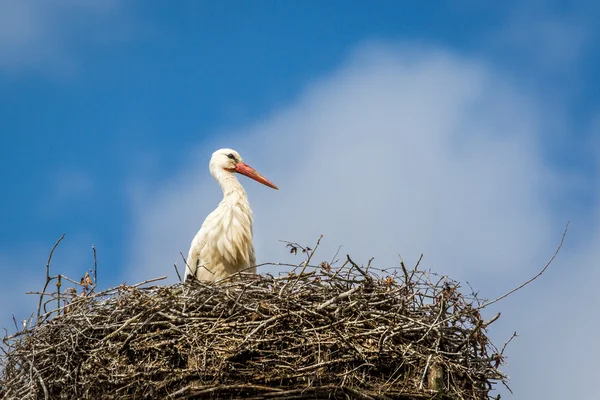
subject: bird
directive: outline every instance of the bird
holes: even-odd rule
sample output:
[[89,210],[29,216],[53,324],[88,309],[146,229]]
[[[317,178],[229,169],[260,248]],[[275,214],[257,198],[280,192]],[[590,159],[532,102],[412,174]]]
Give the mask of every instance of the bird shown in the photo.
[[216,209],[207,216],[191,243],[186,263],[185,282],[192,277],[202,281],[217,281],[241,271],[252,273],[256,273],[256,262],[253,244],[253,218],[251,209],[244,189],[236,177],[236,173],[244,175],[275,190],[279,190],[277,186],[247,164],[243,160],[237,151],[226,148],[218,150],[213,153],[209,163],[209,169],[212,176],[219,184],[223,192],[223,198]]

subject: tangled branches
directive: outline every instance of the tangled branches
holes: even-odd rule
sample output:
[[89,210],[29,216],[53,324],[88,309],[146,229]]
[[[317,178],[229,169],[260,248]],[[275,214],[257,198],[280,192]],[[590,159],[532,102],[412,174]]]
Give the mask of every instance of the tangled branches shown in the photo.
[[463,295],[457,282],[419,270],[403,268],[398,274],[355,264],[349,256],[341,267],[333,267],[325,262],[315,267],[305,263],[302,268],[279,276],[242,275],[220,283],[192,282],[170,286],[124,285],[100,293],[86,292],[86,296],[74,296],[66,307],[41,315],[37,324],[4,339],[5,352],[0,379],[0,395],[6,399],[70,398],[192,398],[239,397],[259,399],[306,398],[409,399],[487,399],[494,382],[504,382],[505,376],[498,370],[503,354],[487,340],[486,327],[498,317],[485,323],[478,311],[479,299]]

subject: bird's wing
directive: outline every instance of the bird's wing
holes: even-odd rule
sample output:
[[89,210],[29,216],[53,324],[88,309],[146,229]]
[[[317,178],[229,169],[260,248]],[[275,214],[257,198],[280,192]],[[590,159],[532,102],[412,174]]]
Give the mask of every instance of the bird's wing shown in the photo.
[[191,275],[195,276],[198,280],[214,280],[214,272],[210,270],[219,267],[213,264],[215,260],[215,244],[217,240],[222,234],[222,227],[219,221],[219,214],[217,209],[207,216],[201,228],[192,241],[187,259],[186,276]]
[[238,204],[233,207],[220,206],[208,216],[192,242],[187,260],[186,277],[191,274],[198,279],[212,281],[255,265],[255,258],[252,243],[252,220],[250,211],[242,209]]
[[198,232],[192,241],[186,261],[186,269],[185,280],[190,275],[199,278],[198,275],[201,263],[203,250],[206,245],[207,241],[206,234],[206,230],[203,226]]

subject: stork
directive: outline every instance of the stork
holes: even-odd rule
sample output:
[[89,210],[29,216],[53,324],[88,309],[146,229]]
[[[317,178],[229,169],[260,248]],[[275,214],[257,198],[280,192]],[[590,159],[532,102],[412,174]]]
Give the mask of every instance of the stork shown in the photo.
[[192,276],[200,280],[215,281],[241,271],[256,273],[254,248],[252,242],[253,230],[252,226],[253,222],[252,213],[245,191],[235,175],[236,172],[244,175],[278,191],[279,188],[243,161],[238,152],[230,149],[221,149],[213,152],[209,165],[210,173],[221,186],[223,193],[223,199],[215,210],[207,216],[200,229],[192,241],[186,263],[186,269],[185,280]]

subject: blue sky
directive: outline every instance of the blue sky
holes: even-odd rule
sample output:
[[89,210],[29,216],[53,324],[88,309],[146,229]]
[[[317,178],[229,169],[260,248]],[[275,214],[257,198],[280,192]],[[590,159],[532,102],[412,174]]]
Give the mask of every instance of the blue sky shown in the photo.
[[[322,257],[329,259],[339,245],[360,258],[374,257],[383,265],[395,265],[399,251],[408,262],[424,252],[427,267],[471,283],[491,298],[533,275],[552,253],[567,220],[572,221],[565,249],[554,267],[532,287],[496,307],[504,314],[494,335],[499,345],[515,330],[522,335],[512,346],[507,371],[513,379],[514,399],[541,397],[538,386],[556,375],[542,398],[591,398],[584,387],[586,373],[598,372],[592,356],[600,354],[597,343],[583,350],[584,330],[600,328],[600,322],[569,310],[576,304],[600,305],[592,284],[600,254],[600,200],[599,196],[600,96],[599,6],[590,1],[560,2],[455,2],[402,4],[396,1],[286,1],[156,2],[0,0],[0,107],[2,195],[0,206],[0,268],[6,278],[0,285],[5,301],[0,320],[6,326],[13,311],[21,318],[30,311],[33,303],[23,292],[40,287],[48,251],[62,232],[67,235],[55,258],[55,270],[78,278],[91,264],[91,243],[99,252],[101,287],[168,274],[173,279],[173,267],[205,217],[216,205],[221,194],[206,170],[211,152],[221,147],[232,147],[282,189],[275,193],[243,180],[255,212],[255,240],[259,261],[285,261],[288,256],[278,239],[311,242],[325,233]],[[555,327],[555,317],[566,318],[560,325],[582,327],[581,337]],[[557,357],[556,345],[569,350]]]

